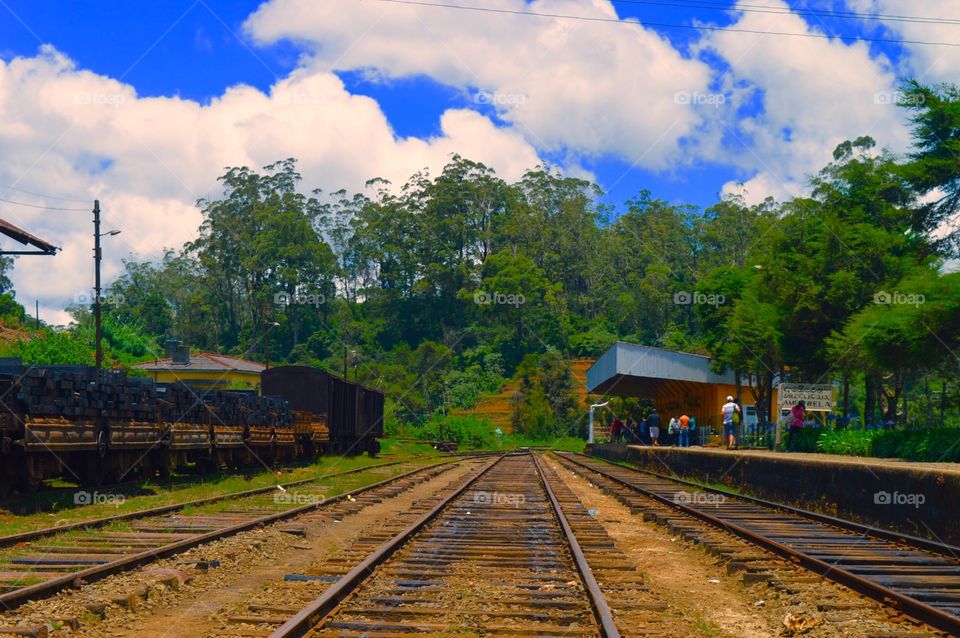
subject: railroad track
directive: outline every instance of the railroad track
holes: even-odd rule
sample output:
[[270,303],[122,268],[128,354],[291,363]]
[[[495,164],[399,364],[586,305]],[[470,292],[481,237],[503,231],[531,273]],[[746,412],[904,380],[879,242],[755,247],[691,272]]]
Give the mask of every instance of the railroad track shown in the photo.
[[[272,589],[275,603],[251,605],[248,614],[233,617],[234,629],[216,635],[268,636],[275,638],[310,636],[396,636],[414,633],[552,636],[619,636],[616,613],[640,622],[636,615],[657,614],[657,604],[637,602],[645,589],[641,579],[575,497],[530,453],[508,454],[472,472],[461,484],[425,501],[363,543],[356,544],[316,578],[325,580],[313,590],[323,592],[298,609],[288,603],[303,600],[303,592]],[[611,609],[602,591],[615,588],[622,603]]]
[[[190,507],[199,507],[219,502],[275,492],[279,486],[285,489],[293,488],[333,478],[395,466],[416,460],[416,456],[410,459],[376,464],[275,485],[191,500],[103,517],[81,520],[76,522],[32,530],[15,534],[0,536],[0,549],[71,531],[109,526],[118,522],[171,513]],[[96,488],[100,493],[108,493],[113,490],[121,491],[125,484],[119,484],[112,486],[104,486]],[[76,492],[84,488],[79,487],[72,490]]]
[[[769,553],[735,557],[736,568],[749,572],[753,582],[772,577],[778,562],[797,565],[823,578],[829,579],[950,635],[960,635],[960,548],[862,525],[758,499],[733,495],[655,473],[608,464],[588,456],[556,452],[556,456],[568,468],[589,476],[596,485],[619,500],[636,513],[643,512],[644,518],[664,523],[679,534],[695,542],[704,542],[715,529],[731,534]],[[712,540],[719,553],[724,553],[723,547]]]
[[[324,496],[331,487],[316,484],[324,479],[393,467],[409,462],[381,464],[297,482],[280,491],[275,487],[185,503],[98,520],[93,528],[88,520],[75,529],[47,538],[42,545],[34,541],[48,536],[49,529],[32,532],[34,539],[0,552],[0,610],[11,610],[26,602],[53,595],[65,588],[75,587],[142,566],[161,558],[177,554],[202,544],[258,527],[292,519],[305,520],[331,505],[341,503],[347,514],[400,493],[449,469],[459,462],[451,460],[413,468],[368,486],[331,497]],[[207,505],[223,501],[217,512],[187,512],[186,507]],[[120,518],[123,529],[116,529]]]

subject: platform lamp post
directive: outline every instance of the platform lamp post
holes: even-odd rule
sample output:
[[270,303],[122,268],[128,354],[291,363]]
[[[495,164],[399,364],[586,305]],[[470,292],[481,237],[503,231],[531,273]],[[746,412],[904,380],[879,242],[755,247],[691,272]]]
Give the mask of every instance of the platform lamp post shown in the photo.
[[105,233],[100,233],[100,205],[99,200],[95,200],[93,209],[94,219],[94,244],[95,278],[94,316],[95,320],[95,369],[101,369],[103,359],[102,340],[101,303],[102,299],[101,288],[101,268],[102,254],[100,240],[102,236],[115,236],[120,234],[121,230],[111,230]]
[[591,405],[589,411],[589,427],[588,444],[594,444],[594,410],[597,408],[601,408],[606,406],[609,404],[609,400],[605,402]]

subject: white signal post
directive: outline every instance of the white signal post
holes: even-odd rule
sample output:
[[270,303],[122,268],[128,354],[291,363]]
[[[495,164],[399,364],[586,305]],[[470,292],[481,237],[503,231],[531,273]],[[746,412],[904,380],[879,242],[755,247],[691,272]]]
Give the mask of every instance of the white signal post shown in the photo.
[[590,444],[594,443],[594,412],[595,408],[600,408],[604,407],[608,405],[609,401],[603,403],[597,404],[591,404],[589,411],[589,430],[588,443]]

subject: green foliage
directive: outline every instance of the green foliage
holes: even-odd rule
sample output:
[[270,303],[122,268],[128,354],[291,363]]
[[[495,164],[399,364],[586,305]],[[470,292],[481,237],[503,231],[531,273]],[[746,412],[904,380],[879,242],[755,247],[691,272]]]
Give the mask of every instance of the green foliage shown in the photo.
[[451,415],[443,416],[437,415],[415,430],[416,435],[424,440],[447,441],[456,441],[460,447],[470,449],[493,448],[497,442],[495,427],[488,419],[475,417],[471,415],[463,416],[455,416]]
[[818,442],[823,430],[819,428],[804,427],[795,431],[786,432],[784,435],[784,441],[787,449],[794,452],[814,452],[818,451]]
[[[0,320],[9,325],[17,325],[21,323],[25,320],[26,315],[24,307],[16,302],[13,295],[9,293],[2,293],[0,296]],[[0,258],[0,266],[2,263],[4,258]],[[0,278],[2,278],[2,271],[0,271]],[[3,281],[0,281],[1,286]]]
[[568,364],[559,353],[551,351],[540,355],[527,355],[520,364],[517,375],[519,387],[514,399],[513,423],[515,431],[539,440],[574,433],[580,415],[576,409],[576,399],[573,393],[574,378]]
[[79,364],[90,365],[94,363],[94,349],[70,332],[48,331],[32,338],[20,340],[5,344],[0,350],[0,356],[7,357],[19,357],[25,365]]
[[902,430],[852,430],[824,431],[817,443],[818,448],[825,453],[902,459],[914,461],[939,462],[960,462],[960,427],[943,427],[941,428]]

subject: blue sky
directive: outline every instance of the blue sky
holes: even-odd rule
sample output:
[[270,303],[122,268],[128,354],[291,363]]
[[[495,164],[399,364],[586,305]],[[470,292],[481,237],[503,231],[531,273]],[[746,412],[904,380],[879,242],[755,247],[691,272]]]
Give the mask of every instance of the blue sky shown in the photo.
[[[256,43],[244,32],[244,22],[261,3],[253,0],[173,0],[157,3],[114,0],[76,1],[55,4],[22,0],[6,0],[10,11],[0,19],[0,55],[5,59],[36,54],[40,43],[50,43],[74,60],[78,67],[130,83],[141,97],[176,96],[207,103],[233,85],[247,84],[268,92],[271,85],[297,68],[299,57],[309,52],[303,45],[284,40],[265,45]],[[614,156],[590,155],[581,158],[581,166],[593,172],[613,203],[619,204],[645,187],[664,200],[708,206],[715,201],[724,183],[750,178],[750,171],[713,161],[690,159],[664,170],[650,170]],[[359,70],[337,70],[351,93],[369,96],[379,103],[398,136],[428,137],[439,133],[440,115],[449,108],[482,108],[460,90],[420,75],[382,81],[369,80]],[[620,18],[634,17],[643,22],[728,26],[735,21],[735,15],[718,7],[735,4],[716,1],[717,9],[670,6],[655,2],[615,2]],[[883,31],[860,20],[805,16],[810,25],[849,35],[883,35]],[[696,55],[690,50],[703,35],[701,31],[654,26],[685,56]],[[874,44],[871,51],[898,59],[903,53],[898,45]],[[563,163],[563,153],[543,152],[541,157]],[[746,106],[743,115],[755,114],[757,106]],[[636,117],[644,118],[643,109],[638,106]],[[376,175],[377,166],[370,166],[370,177]],[[723,63],[714,59],[710,63],[721,68]]]
[[[361,190],[367,178],[385,177],[398,184],[425,166],[435,173],[454,152],[488,164],[510,182],[542,160],[576,176],[593,176],[619,210],[642,189],[675,204],[712,205],[721,193],[740,193],[749,201],[803,194],[807,177],[825,165],[837,143],[868,133],[898,153],[909,149],[909,127],[903,112],[892,104],[901,77],[916,76],[928,83],[953,80],[960,61],[960,49],[903,43],[901,39],[960,42],[960,25],[894,21],[884,15],[908,12],[897,0],[819,0],[793,5],[780,0],[541,0],[443,0],[453,4],[509,10],[498,14],[399,4],[382,0],[173,0],[161,2],[3,0],[0,9],[0,195],[0,214],[63,247],[52,266],[22,259],[13,273],[16,289],[39,291],[41,307],[55,313],[88,286],[89,201],[102,200],[106,224],[122,230],[106,254],[106,280],[121,272],[121,259],[151,260],[197,235],[199,198],[218,195],[216,179],[230,165],[261,166],[286,157],[298,157],[307,188]],[[936,16],[946,11],[938,0],[917,0],[909,5],[910,14]],[[517,10],[581,16],[592,20],[516,15]],[[742,32],[667,28],[665,24],[722,27]],[[757,35],[768,30],[831,38]],[[872,19],[856,19],[837,12],[853,10],[871,13]],[[857,37],[891,39],[888,43],[857,42]],[[44,211],[44,207],[76,207],[74,211]]]

